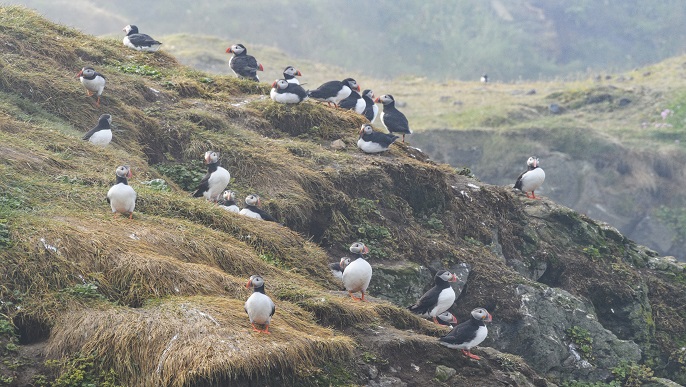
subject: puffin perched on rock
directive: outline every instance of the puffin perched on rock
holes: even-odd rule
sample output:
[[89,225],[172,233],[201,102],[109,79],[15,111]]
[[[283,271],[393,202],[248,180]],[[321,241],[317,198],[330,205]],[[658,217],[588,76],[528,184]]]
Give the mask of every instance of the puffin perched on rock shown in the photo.
[[434,286],[429,290],[413,305],[408,308],[411,312],[425,317],[429,317],[433,319],[434,323],[439,324],[437,316],[450,308],[456,299],[456,295],[450,283],[457,281],[457,276],[446,270],[439,270],[434,277]]
[[363,124],[360,130],[357,145],[359,149],[366,153],[377,153],[387,151],[392,143],[396,141],[399,137],[392,134],[388,134],[379,132],[375,132],[370,124]]
[[[249,319],[254,331],[262,333],[270,334],[269,329],[270,321],[275,312],[275,305],[271,298],[265,294],[264,289],[265,281],[260,275],[252,275],[246,285],[246,288],[253,288],[253,293],[245,302],[244,308],[248,315]],[[263,325],[265,329],[258,329],[255,324]]]
[[234,54],[229,63],[231,69],[237,76],[249,79],[255,81],[260,81],[257,75],[257,71],[264,71],[262,64],[258,63],[256,59],[252,56],[247,54],[247,48],[242,44],[235,44],[226,49],[226,53],[230,53]]
[[398,133],[402,134],[402,142],[404,142],[404,138],[406,134],[412,134],[412,131],[409,126],[409,123],[405,115],[395,107],[395,98],[391,95],[382,95],[375,100],[375,102],[383,104],[383,111],[381,114],[381,121],[385,128],[391,133]]
[[362,113],[371,123],[375,123],[374,122],[378,114],[379,109],[377,105],[375,104],[373,91],[369,89],[365,89],[362,93],[362,97],[365,102],[365,108]]
[[350,258],[346,257],[340,259],[340,261],[332,263],[329,264],[329,267],[334,277],[335,277],[342,281],[343,279],[343,272],[346,267],[350,264],[351,260]]
[[85,88],[89,97],[95,94],[97,98],[96,106],[99,106],[100,102],[100,97],[103,93],[106,82],[105,76],[97,72],[91,67],[83,67],[82,70],[77,73],[76,77],[80,79],[80,81]]
[[461,349],[463,354],[472,359],[480,360],[480,357],[471,353],[470,349],[482,343],[487,336],[488,332],[485,322],[492,322],[492,316],[485,308],[477,308],[472,310],[470,319],[454,327],[451,332],[439,339],[440,344],[453,349]]
[[288,83],[292,83],[297,85],[301,85],[300,84],[299,80],[295,77],[300,76],[302,76],[301,72],[293,67],[294,66],[288,66],[284,69],[283,74],[284,78]]
[[[527,161],[527,171],[523,172],[517,179],[513,188],[523,191],[528,198],[539,199],[535,197],[534,191],[542,185],[545,179],[545,173],[539,165],[539,159],[534,156],[530,156]],[[529,192],[531,192],[531,196],[529,196]]]
[[230,181],[230,173],[225,169],[219,165],[219,153],[212,151],[207,151],[204,156],[205,163],[207,164],[207,173],[201,181],[193,195],[195,197],[205,197],[208,201],[217,202],[220,196]]
[[[355,242],[349,247],[350,252],[357,255],[355,258],[352,258],[350,263],[345,267],[342,276],[343,284],[353,300],[365,301],[365,292],[369,285],[372,275],[372,267],[363,257],[363,255],[368,253],[369,249],[361,242]],[[360,292],[362,296],[358,298],[354,295],[355,292]]]
[[297,104],[308,98],[307,91],[297,83],[291,83],[284,79],[280,79],[275,81],[272,85],[272,88],[270,92],[270,98],[276,102],[286,104]]
[[112,138],[111,121],[112,119],[110,114],[102,114],[99,118],[98,123],[95,127],[88,131],[82,138],[82,140],[86,140],[96,145],[105,146],[109,144]]
[[260,199],[258,195],[252,194],[245,198],[246,207],[240,210],[240,215],[245,215],[252,218],[264,220],[268,221],[277,222],[277,220],[271,216],[266,212],[259,207],[260,203]]
[[225,190],[222,194],[222,199],[219,200],[218,203],[222,208],[230,212],[239,213],[241,209],[237,205],[235,201],[235,193],[229,190]]
[[154,39],[146,34],[139,33],[138,27],[135,25],[128,25],[123,28],[123,31],[127,34],[123,39],[123,44],[128,47],[129,47],[138,51],[151,52],[158,51],[162,43]]
[[330,105],[338,106],[339,102],[349,96],[353,90],[360,91],[360,87],[354,79],[350,78],[347,78],[342,81],[330,81],[323,84],[316,89],[308,91],[309,97],[325,102]]
[[110,205],[115,217],[117,216],[117,213],[129,213],[129,219],[132,219],[135,207],[137,194],[133,188],[128,185],[127,179],[132,176],[129,166],[118,166],[115,172],[116,176],[116,182],[109,190],[107,194],[107,200]]

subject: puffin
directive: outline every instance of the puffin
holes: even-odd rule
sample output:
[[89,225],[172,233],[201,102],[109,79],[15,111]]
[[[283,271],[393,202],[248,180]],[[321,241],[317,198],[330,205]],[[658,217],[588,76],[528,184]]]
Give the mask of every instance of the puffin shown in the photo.
[[135,25],[128,25],[123,28],[123,31],[127,34],[123,39],[123,44],[128,47],[129,47],[138,51],[151,52],[158,51],[162,43],[154,39],[146,34],[139,33],[138,27]]
[[347,265],[349,265],[351,261],[351,259],[347,257],[343,257],[339,262],[329,263],[329,267],[334,277],[335,277],[342,281],[343,279],[343,272]]
[[487,83],[488,81],[488,76],[487,74],[483,74],[480,79],[481,82],[483,83]]
[[379,109],[377,105],[375,104],[373,90],[367,89],[362,92],[362,97],[365,102],[365,108],[362,113],[371,123],[375,123],[374,122],[378,114]]
[[[270,321],[275,312],[275,305],[271,298],[265,294],[264,289],[265,281],[260,275],[252,275],[246,285],[246,288],[253,288],[253,293],[246,301],[244,307],[254,331],[262,333],[270,334],[269,329]],[[259,324],[264,326],[264,329],[258,329],[254,324]]]
[[456,317],[451,313],[447,311],[446,311],[436,316],[438,317],[437,318],[438,324],[446,326],[453,328],[454,325],[458,323],[458,321]]
[[105,146],[109,144],[112,138],[111,123],[112,119],[110,114],[102,114],[99,118],[98,123],[95,127],[88,131],[82,138],[82,140],[86,140],[96,145]]
[[[530,156],[527,161],[527,171],[523,172],[517,179],[513,188],[523,191],[528,198],[539,199],[535,197],[534,191],[542,185],[545,179],[545,173],[539,165],[539,159],[534,156]],[[529,192],[531,192],[531,196],[529,196]]]
[[395,107],[395,101],[392,95],[388,94],[389,95],[383,95],[377,98],[375,102],[383,104],[383,111],[381,114],[381,121],[385,128],[391,133],[402,133],[402,142],[404,142],[405,134],[412,134],[412,131],[409,127],[409,123],[405,115]]
[[207,151],[204,156],[205,163],[207,164],[207,173],[201,181],[193,195],[195,197],[205,197],[208,201],[217,202],[220,196],[230,181],[231,176],[229,172],[219,165],[219,153],[212,151]]
[[301,85],[294,83],[289,83],[286,79],[276,80],[272,85],[272,88],[270,94],[271,99],[278,103],[289,104],[297,104],[308,98],[307,92]]
[[434,323],[439,324],[437,316],[450,308],[456,299],[456,294],[449,282],[457,282],[457,275],[446,270],[439,270],[434,277],[434,286],[429,290],[413,305],[407,308],[412,312],[421,316],[433,318]]
[[359,132],[359,138],[357,142],[357,147],[366,153],[377,153],[387,151],[392,143],[396,141],[399,137],[392,134],[388,134],[379,132],[375,132],[370,124],[363,124]]
[[118,166],[115,172],[116,176],[116,182],[109,190],[107,194],[107,200],[110,205],[115,217],[117,216],[117,213],[129,213],[129,219],[132,219],[137,195],[133,188],[128,185],[127,179],[132,176],[129,166]]
[[229,190],[225,190],[222,194],[222,199],[219,200],[218,203],[222,208],[230,212],[239,213],[241,209],[237,205],[235,201],[235,193]]
[[300,84],[299,80],[295,77],[300,76],[302,76],[301,72],[293,67],[294,66],[288,66],[284,69],[283,74],[284,78],[288,83],[292,83],[297,85],[301,85]]
[[480,360],[480,357],[471,353],[470,350],[481,343],[487,336],[488,330],[485,323],[492,321],[492,316],[485,308],[477,308],[472,310],[470,319],[456,326],[446,335],[439,339],[440,344],[453,349],[461,349],[463,354],[472,359]]
[[316,89],[308,91],[309,97],[325,102],[330,105],[338,106],[338,103],[349,96],[353,90],[360,91],[360,87],[354,79],[350,78],[347,78],[342,81],[330,81],[323,84]]
[[[349,251],[354,254],[358,254],[356,258],[351,258],[351,262],[345,267],[342,275],[342,279],[344,286],[353,300],[360,301],[365,301],[365,292],[370,282],[372,275],[372,267],[363,257],[363,255],[368,253],[369,249],[361,242],[355,242],[350,246]],[[362,296],[358,298],[354,295],[355,292],[360,292]]]
[[245,208],[241,209],[239,213],[242,215],[245,215],[252,218],[264,220],[269,221],[276,222],[278,221],[263,210],[259,208],[260,202],[259,196],[255,194],[252,194],[246,197],[245,202],[247,206]]
[[234,54],[229,63],[230,67],[235,74],[239,77],[247,78],[248,79],[259,82],[259,79],[257,75],[257,71],[264,71],[262,64],[258,63],[256,59],[252,56],[247,54],[247,48],[242,44],[235,44],[226,49],[226,53],[230,53]]
[[338,106],[343,109],[352,110],[359,114],[363,114],[366,107],[365,101],[362,97],[359,92],[355,90],[351,90],[350,95],[339,102]]
[[81,71],[76,74],[76,78],[79,78],[83,86],[86,88],[87,94],[90,97],[95,93],[97,97],[96,107],[97,105],[99,108],[100,101],[100,97],[103,93],[106,82],[105,77],[101,74],[97,72],[91,67],[83,67]]

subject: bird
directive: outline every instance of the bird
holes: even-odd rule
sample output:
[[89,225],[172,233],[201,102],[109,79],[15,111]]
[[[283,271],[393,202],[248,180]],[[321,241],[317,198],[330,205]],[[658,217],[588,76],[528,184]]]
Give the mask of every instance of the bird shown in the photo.
[[352,110],[359,114],[363,114],[366,107],[365,101],[362,97],[359,92],[355,90],[351,90],[350,95],[339,102],[338,106],[343,109]]
[[82,140],[86,140],[96,145],[105,146],[109,144],[112,138],[111,123],[112,119],[110,114],[102,114],[99,118],[98,123],[95,127],[88,131],[82,138]]
[[97,99],[96,106],[99,106],[100,102],[100,97],[103,93],[106,82],[105,76],[97,72],[91,67],[83,67],[82,70],[77,73],[76,78],[79,78],[83,86],[86,88],[87,94],[90,98],[95,92]]
[[455,300],[456,296],[455,292],[449,282],[457,282],[457,276],[447,270],[439,270],[434,277],[434,286],[429,290],[413,305],[408,308],[413,313],[426,317],[431,317],[436,324],[440,324],[437,320],[438,315],[446,311],[451,307]]
[[222,194],[222,199],[219,200],[218,203],[224,209],[231,212],[238,213],[240,212],[240,209],[237,205],[235,201],[235,193],[229,190],[225,190]]
[[247,196],[245,200],[246,206],[245,208],[241,209],[239,213],[242,215],[245,215],[252,218],[275,222],[278,221],[266,212],[259,207],[260,203],[260,199],[258,195],[252,194]]
[[255,81],[260,81],[257,75],[257,71],[264,71],[262,64],[258,63],[254,56],[248,55],[246,47],[242,44],[235,44],[226,49],[226,53],[230,53],[234,54],[229,62],[230,67],[237,76],[249,79]]
[[383,104],[383,111],[381,114],[381,121],[385,128],[391,133],[398,133],[402,134],[402,142],[404,142],[405,134],[412,134],[412,131],[409,127],[409,123],[405,115],[395,107],[395,100],[391,94],[379,96],[374,102]]
[[[532,156],[527,159],[527,171],[523,172],[517,179],[513,188],[523,191],[528,198],[539,199],[535,197],[534,191],[542,185],[545,179],[545,173],[539,165],[539,158]],[[529,192],[531,192],[531,196],[529,196]]]
[[[262,333],[270,334],[269,327],[271,319],[275,312],[275,305],[271,298],[265,294],[264,289],[265,281],[260,275],[252,275],[246,285],[246,288],[253,288],[253,293],[246,301],[244,307],[254,331]],[[264,329],[258,329],[255,325],[256,324],[264,325]]]
[[137,194],[133,188],[128,185],[127,179],[132,176],[129,166],[118,166],[115,172],[116,176],[116,182],[109,190],[107,194],[107,200],[110,205],[115,217],[117,216],[117,213],[129,213],[129,219],[132,219],[135,207]]
[[128,25],[123,28],[123,31],[127,34],[123,39],[123,44],[128,47],[129,47],[138,51],[151,52],[158,51],[162,43],[154,39],[146,34],[139,33],[138,27],[135,25]]
[[293,67],[294,66],[288,66],[284,69],[283,74],[284,78],[288,83],[292,83],[297,85],[301,85],[300,84],[299,80],[295,77],[300,76],[302,76],[301,72]]
[[438,315],[437,316],[437,320],[438,324],[446,326],[453,327],[453,325],[457,324],[458,322],[457,318],[451,313],[447,311],[446,311]]
[[[349,251],[358,256],[351,259],[351,261],[344,269],[342,276],[344,286],[353,300],[361,301],[365,301],[365,292],[369,285],[372,275],[372,267],[362,256],[370,251],[362,242],[355,242],[350,246]],[[358,298],[354,295],[355,292],[360,292],[362,296]]]
[[335,277],[342,281],[343,279],[343,272],[347,265],[349,265],[351,261],[351,259],[347,257],[345,257],[340,259],[340,261],[332,263],[329,264],[329,267],[334,277]]
[[487,74],[483,74],[480,79],[481,82],[483,83],[487,83],[488,81],[488,76]]
[[488,332],[485,322],[492,322],[492,316],[485,308],[477,308],[471,311],[471,318],[464,322],[457,325],[446,335],[439,339],[440,344],[453,349],[461,349],[463,354],[468,357],[480,361],[480,357],[471,353],[470,350],[484,341],[487,336]]
[[230,172],[219,165],[219,153],[212,151],[207,151],[204,156],[205,163],[207,164],[207,172],[199,184],[193,195],[195,197],[205,197],[208,201],[217,202],[220,196],[230,181]]
[[272,88],[270,94],[271,99],[278,103],[289,104],[297,104],[308,98],[307,92],[301,85],[294,83],[289,83],[287,80],[281,79],[276,81],[272,84]]
[[330,105],[338,106],[338,103],[349,96],[353,90],[360,91],[360,87],[354,79],[350,78],[347,78],[342,81],[330,81],[323,84],[316,89],[308,91],[309,97],[325,102]]
[[375,104],[373,91],[369,89],[365,89],[362,93],[362,97],[365,102],[366,106],[362,114],[371,122],[369,123],[374,123],[375,120],[378,114],[379,109],[377,105]]
[[392,134],[383,133],[379,132],[375,132],[370,124],[363,124],[359,132],[359,137],[357,143],[358,148],[367,153],[377,153],[387,151],[392,143],[396,141],[399,137]]

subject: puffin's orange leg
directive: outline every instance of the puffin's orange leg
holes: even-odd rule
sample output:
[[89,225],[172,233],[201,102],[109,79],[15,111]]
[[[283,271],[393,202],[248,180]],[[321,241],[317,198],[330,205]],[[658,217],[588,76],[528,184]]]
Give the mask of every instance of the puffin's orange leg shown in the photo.
[[262,332],[261,330],[262,333],[271,334],[271,332],[269,332],[269,325],[267,324],[266,323],[265,328]]
[[132,219],[133,216],[133,212],[131,212],[129,218],[130,219]]
[[438,321],[436,316],[433,317],[433,322],[438,325],[441,325]]
[[471,353],[470,350],[464,350],[463,348],[462,352],[464,355],[472,359],[478,360],[482,359],[480,357]]
[[354,296],[353,292],[349,291],[350,297],[354,300],[358,301],[362,299],[360,298],[359,298],[355,296]]
[[540,197],[536,198],[538,197],[535,197],[534,191],[532,191],[532,198],[535,199],[540,199]]
[[254,324],[255,323],[251,323],[251,325],[253,329],[253,331],[257,332],[261,332],[261,330],[257,328]]
[[86,89],[87,94],[89,97],[93,95],[93,92],[89,91],[91,90]]
[[100,96],[98,96],[97,99],[96,103],[96,107],[99,107],[100,105]]
[[365,292],[363,291],[361,291],[361,296],[360,301],[366,301],[365,298]]

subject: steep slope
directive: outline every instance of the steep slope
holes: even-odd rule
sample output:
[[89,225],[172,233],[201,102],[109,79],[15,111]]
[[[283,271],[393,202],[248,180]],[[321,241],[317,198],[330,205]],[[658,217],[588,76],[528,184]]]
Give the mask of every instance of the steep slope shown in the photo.
[[[40,377],[65,379],[81,366],[94,378],[124,385],[316,385],[404,383],[424,386],[437,377],[446,385],[540,385],[572,379],[596,381],[619,376],[623,360],[646,363],[662,374],[684,382],[683,345],[686,335],[683,319],[686,308],[684,267],[666,262],[609,228],[546,200],[532,202],[506,188],[482,184],[466,172],[433,162],[416,149],[400,144],[384,155],[363,155],[353,146],[361,117],[310,102],[297,106],[279,106],[264,98],[269,86],[193,71],[164,53],[146,54],[125,50],[119,41],[94,38],[49,22],[22,8],[4,7],[0,9],[0,67],[0,240],[2,328],[7,343],[2,370],[5,383],[25,386]],[[452,311],[463,321],[475,306],[485,307],[496,317],[484,349],[474,350],[485,358],[477,363],[436,344],[436,337],[448,331],[411,315],[404,307],[424,291],[432,272],[444,268],[466,273],[459,298]],[[189,195],[203,168],[198,161],[207,149],[217,150],[234,177],[230,187],[242,196],[257,192],[281,224],[246,219]],[[373,301],[359,304],[349,299],[328,271],[327,263],[338,259],[355,239],[370,245],[375,276],[370,289]],[[242,306],[249,293],[244,286],[248,276],[260,273],[278,307],[269,336],[253,334]],[[103,197],[113,180],[114,169],[125,163],[135,172],[131,184],[139,194],[134,219],[113,218]],[[116,130],[112,144],[103,150],[79,139],[103,111],[112,114]],[[88,64],[107,76],[108,83],[98,108],[73,75]],[[63,366],[51,374],[38,368],[43,359],[57,359]],[[593,340],[581,350],[584,363],[568,348]],[[349,146],[338,150],[329,145],[338,138]],[[436,369],[452,369],[453,377],[438,376]]]

